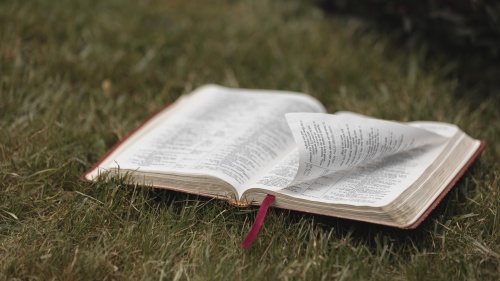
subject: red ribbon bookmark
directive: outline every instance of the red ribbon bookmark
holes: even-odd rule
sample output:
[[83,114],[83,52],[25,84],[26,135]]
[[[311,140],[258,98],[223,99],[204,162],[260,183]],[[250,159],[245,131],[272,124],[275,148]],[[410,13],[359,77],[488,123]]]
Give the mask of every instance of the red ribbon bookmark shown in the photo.
[[273,201],[274,201],[275,197],[274,195],[268,194],[263,201],[259,209],[255,220],[253,225],[244,241],[240,244],[243,249],[247,249],[251,244],[257,235],[263,223],[269,207]]

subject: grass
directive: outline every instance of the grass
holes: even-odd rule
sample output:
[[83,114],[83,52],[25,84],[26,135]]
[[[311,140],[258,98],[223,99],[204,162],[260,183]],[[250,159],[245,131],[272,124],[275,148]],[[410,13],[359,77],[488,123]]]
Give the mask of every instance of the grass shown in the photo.
[[[473,92],[457,95],[463,85],[461,81],[447,78],[454,58],[429,62],[425,48],[407,49],[399,47],[383,34],[361,28],[359,22],[327,17],[315,7],[304,1],[158,1],[111,0],[107,1],[7,1],[0,2],[0,279],[5,280],[151,280],[273,280],[350,280],[355,279],[388,280],[498,280],[500,273],[499,169],[500,103],[497,94]],[[358,222],[272,209],[257,239],[249,250],[238,248],[257,214],[255,209],[239,209],[222,202],[135,185],[122,178],[95,184],[80,181],[79,177],[115,143],[147,117],[181,95],[207,83],[253,88],[279,89],[306,92],[320,99],[330,112],[348,110],[378,117],[399,120],[436,120],[454,123],[473,136],[488,141],[488,148],[428,219],[416,230],[406,231]]]

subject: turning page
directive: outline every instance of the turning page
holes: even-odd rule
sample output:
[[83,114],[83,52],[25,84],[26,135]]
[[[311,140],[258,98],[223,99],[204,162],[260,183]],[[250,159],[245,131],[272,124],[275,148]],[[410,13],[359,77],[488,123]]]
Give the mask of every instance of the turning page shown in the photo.
[[352,115],[291,114],[287,117],[298,147],[300,160],[297,174],[290,186],[283,190],[285,194],[316,198],[321,201],[371,206],[382,206],[388,204],[410,186],[441,153],[448,138],[442,135],[404,124],[371,118],[360,117]]
[[291,196],[315,201],[363,206],[383,206],[391,202],[420,177],[427,167],[433,163],[443,150],[445,144],[458,130],[456,126],[433,122],[415,123],[414,126],[350,114],[341,114],[337,115],[306,113],[287,114],[287,118],[298,146],[282,161],[257,183],[256,187]]
[[299,150],[300,166],[293,184],[308,181],[333,172],[350,168],[376,159],[380,159],[394,154],[420,147],[442,143],[446,138],[435,133],[403,124],[379,119],[343,114],[339,115],[290,113],[286,116]]

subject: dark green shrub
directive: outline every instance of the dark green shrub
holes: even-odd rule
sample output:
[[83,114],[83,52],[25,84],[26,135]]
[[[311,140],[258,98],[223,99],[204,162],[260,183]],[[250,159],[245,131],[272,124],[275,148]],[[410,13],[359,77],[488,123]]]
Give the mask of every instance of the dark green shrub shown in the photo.
[[416,0],[405,1],[391,0],[365,0],[359,1],[337,0],[317,0],[318,5],[330,14],[360,18],[370,28],[382,29],[394,34],[398,44],[415,47],[425,45],[429,47],[431,58],[439,57],[455,66],[448,75],[456,77],[463,83],[459,91],[491,96],[499,96],[500,82],[500,22],[500,0],[428,0],[424,1]]
[[403,34],[431,39],[449,47],[480,50],[487,56],[500,57],[500,1],[492,0],[472,0],[434,1],[430,0],[424,1],[371,0],[357,1],[335,0],[323,0],[319,3],[327,10],[334,13],[350,14],[360,16],[372,20],[381,25],[397,29]]

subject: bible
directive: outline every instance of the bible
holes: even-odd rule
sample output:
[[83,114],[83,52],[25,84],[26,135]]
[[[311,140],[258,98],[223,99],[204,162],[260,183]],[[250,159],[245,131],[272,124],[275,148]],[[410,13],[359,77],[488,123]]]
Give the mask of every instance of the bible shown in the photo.
[[260,205],[268,195],[275,197],[270,207],[294,210],[403,228],[415,228],[422,222],[464,173],[485,147],[485,142],[470,137],[455,125],[441,122],[420,121],[404,123],[373,118],[350,112],[328,114],[320,102],[307,94],[270,90],[233,89],[215,85],[206,85],[189,94],[181,96],[178,100],[157,113],[114,146],[102,159],[82,176],[87,180],[96,181],[115,176],[129,176],[135,183],[226,200],[238,206]]

